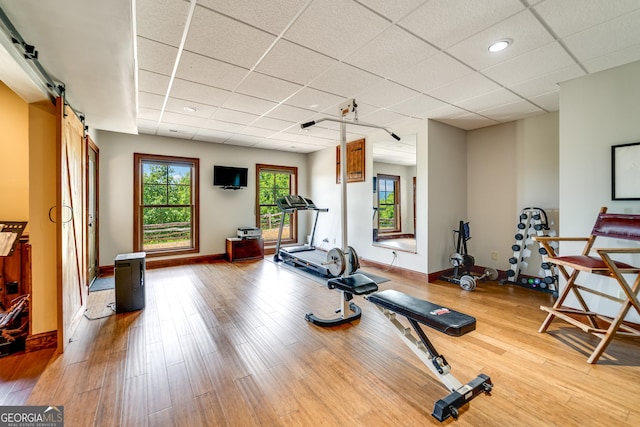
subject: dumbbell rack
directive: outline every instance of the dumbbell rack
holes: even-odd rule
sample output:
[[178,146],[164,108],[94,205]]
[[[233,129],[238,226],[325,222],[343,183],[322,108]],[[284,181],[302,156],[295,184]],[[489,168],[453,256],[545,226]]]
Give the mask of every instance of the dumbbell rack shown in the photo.
[[513,256],[509,259],[510,269],[506,271],[507,278],[501,282],[520,286],[544,292],[557,294],[557,289],[556,284],[558,279],[558,275],[555,266],[546,260],[547,251],[543,247],[539,246],[538,251],[542,256],[541,268],[545,274],[543,278],[520,277],[520,271],[522,264],[528,257],[525,252],[529,246],[535,244],[530,235],[535,234],[538,236],[543,236],[548,235],[549,228],[547,222],[546,213],[541,208],[524,208],[520,214],[515,237],[515,243],[512,247],[513,252]]

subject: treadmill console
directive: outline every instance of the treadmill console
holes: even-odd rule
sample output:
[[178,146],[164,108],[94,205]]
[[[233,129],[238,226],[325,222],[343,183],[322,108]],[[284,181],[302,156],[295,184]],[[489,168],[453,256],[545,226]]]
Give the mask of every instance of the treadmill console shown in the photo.
[[281,210],[298,210],[315,209],[316,207],[314,203],[311,200],[298,195],[289,195],[282,197],[278,198],[276,202]]

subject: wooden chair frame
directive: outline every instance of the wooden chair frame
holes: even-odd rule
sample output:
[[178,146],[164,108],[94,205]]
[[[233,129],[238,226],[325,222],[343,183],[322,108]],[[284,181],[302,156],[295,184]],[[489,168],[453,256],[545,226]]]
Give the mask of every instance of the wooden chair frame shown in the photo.
[[[588,359],[588,363],[596,363],[616,335],[640,337],[640,331],[624,323],[624,319],[632,307],[640,314],[640,302],[638,298],[640,289],[640,268],[613,259],[612,256],[623,254],[640,254],[640,247],[597,248],[593,247],[597,237],[608,237],[627,240],[640,241],[640,215],[624,214],[608,214],[605,206],[600,211],[590,237],[562,237],[534,236],[533,239],[539,242],[547,252],[547,262],[554,263],[567,282],[555,303],[552,307],[543,306],[539,308],[549,313],[539,329],[540,333],[546,332],[555,316],[599,338],[600,341]],[[621,288],[624,297],[618,297],[588,287],[577,282],[582,273],[600,275],[613,279]],[[583,296],[585,292],[620,303],[620,309],[614,318],[591,311]],[[567,256],[558,256],[550,243],[555,242],[573,242],[584,241],[585,245],[581,255]],[[563,304],[570,293],[575,296],[581,309],[564,307]],[[637,274],[632,286],[623,274]],[[595,251],[598,256],[590,255]],[[568,267],[572,273],[567,272]]]

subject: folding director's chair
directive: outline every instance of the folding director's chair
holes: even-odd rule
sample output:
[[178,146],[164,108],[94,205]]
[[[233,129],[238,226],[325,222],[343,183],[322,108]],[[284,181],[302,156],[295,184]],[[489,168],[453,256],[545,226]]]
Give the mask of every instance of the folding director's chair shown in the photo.
[[[636,244],[632,247],[598,248],[593,247],[597,237],[606,237],[629,241],[640,241],[640,215],[632,214],[607,214],[607,207],[602,207],[590,236],[586,237],[559,237],[537,236],[532,237],[545,248],[548,254],[548,262],[555,264],[567,282],[553,307],[541,306],[541,309],[549,313],[539,329],[541,333],[546,331],[553,319],[557,317],[597,337],[601,340],[588,358],[588,363],[596,363],[611,341],[617,335],[640,336],[640,331],[622,322],[632,307],[640,314],[640,303],[638,298],[640,287],[640,268],[612,259],[621,254],[640,254],[640,245]],[[599,291],[578,283],[578,277],[583,280],[587,274],[594,274],[611,278],[622,290],[623,298]],[[607,316],[591,311],[583,298],[584,292],[621,303],[619,311],[614,317]],[[558,256],[550,244],[554,241],[585,241],[585,247],[580,255]],[[563,304],[570,292],[575,296],[581,309],[564,307]],[[631,286],[623,274],[636,274]],[[594,251],[598,256],[591,255]],[[571,271],[569,275],[567,268]]]

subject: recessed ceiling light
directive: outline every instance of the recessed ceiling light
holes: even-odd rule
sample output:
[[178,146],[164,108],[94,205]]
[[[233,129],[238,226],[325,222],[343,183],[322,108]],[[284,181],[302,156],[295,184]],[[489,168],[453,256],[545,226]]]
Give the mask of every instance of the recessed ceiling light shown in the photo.
[[503,39],[493,43],[489,46],[488,50],[493,53],[501,51],[505,49],[511,44],[511,40],[509,39]]
[[188,112],[197,112],[198,110],[198,108],[197,107],[189,106],[184,106],[183,109]]
[[319,104],[313,104],[308,107],[313,109],[314,108],[320,107],[319,106]]

